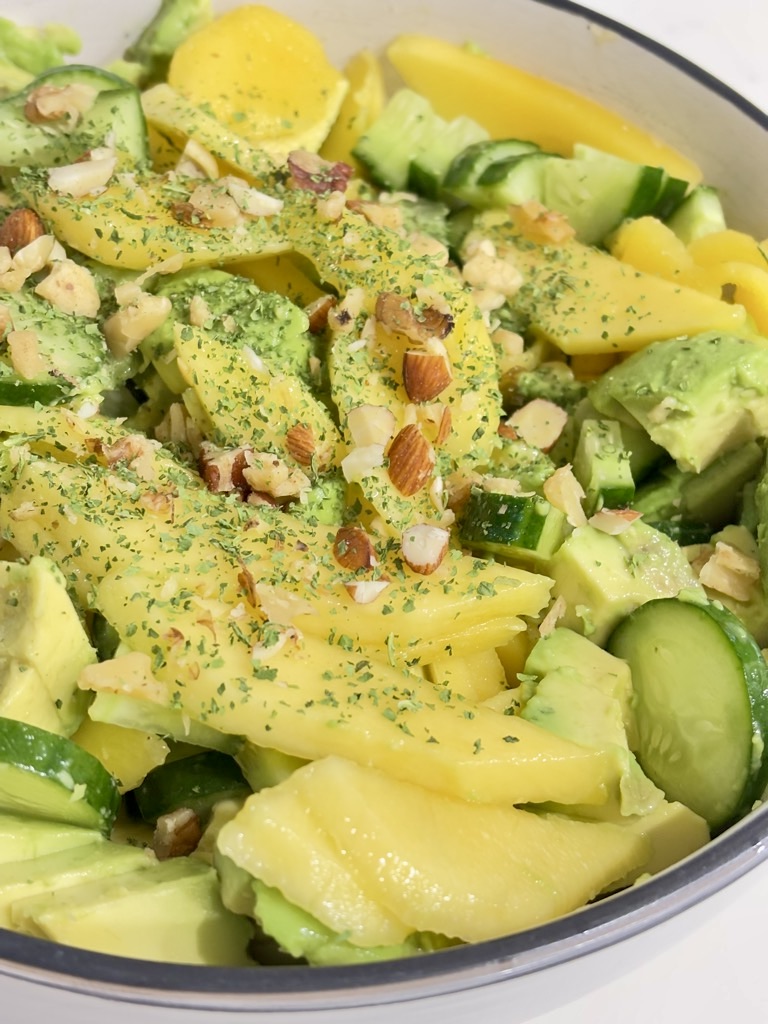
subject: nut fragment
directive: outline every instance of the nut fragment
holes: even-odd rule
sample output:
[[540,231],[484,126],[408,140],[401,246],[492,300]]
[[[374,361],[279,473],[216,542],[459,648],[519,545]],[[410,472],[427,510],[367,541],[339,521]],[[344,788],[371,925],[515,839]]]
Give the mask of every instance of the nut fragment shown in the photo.
[[396,420],[393,412],[385,406],[365,404],[350,409],[347,418],[347,427],[356,447],[363,447],[371,445],[386,445],[392,438],[396,424]]
[[311,466],[316,450],[316,444],[312,429],[308,424],[294,424],[286,433],[285,442],[287,451],[301,466]]
[[314,192],[319,195],[325,195],[331,192],[344,192],[355,170],[349,165],[342,162],[332,162],[324,159],[315,153],[304,150],[294,150],[288,153],[287,163],[290,174],[287,184],[291,188]]
[[511,221],[515,226],[526,238],[537,243],[554,245],[561,244],[575,237],[576,232],[564,214],[549,209],[536,200],[529,200],[524,203],[511,206],[509,210]]
[[34,289],[35,293],[44,299],[61,312],[71,315],[78,315],[90,318],[96,317],[99,311],[101,301],[95,280],[90,270],[66,258],[54,262],[49,273]]
[[187,201],[180,201],[174,203],[171,207],[171,214],[177,222],[185,226],[203,228],[207,229],[211,227],[212,223],[209,216],[202,211],[195,208],[191,202]]
[[414,341],[424,343],[432,339],[444,339],[454,327],[452,314],[439,310],[434,306],[416,306],[404,296],[395,292],[383,292],[378,295],[375,310],[376,319],[388,330],[400,333]]
[[35,211],[29,208],[19,208],[9,213],[0,227],[0,247],[4,246],[8,248],[12,256],[21,249],[46,233],[43,223]]
[[570,465],[565,465],[557,469],[544,483],[542,489],[544,497],[556,508],[564,513],[569,524],[574,527],[586,525],[587,519],[582,506],[582,502],[585,496],[585,492],[574,475]]
[[333,553],[336,560],[343,568],[353,570],[373,568],[377,563],[376,553],[371,538],[363,528],[358,526],[343,526],[337,531],[333,546]]
[[641,517],[642,513],[628,508],[616,509],[603,508],[591,516],[588,521],[589,525],[607,534],[615,536],[624,532],[632,526],[635,521]]
[[426,439],[417,424],[408,424],[400,430],[392,442],[388,453],[389,463],[389,476],[394,486],[405,496],[412,496],[422,489],[430,477],[435,465],[435,456],[432,447]]
[[549,451],[557,441],[566,425],[568,418],[568,412],[548,399],[535,398],[520,408],[506,421],[506,426],[512,428],[517,437],[522,438],[526,443],[545,452]]
[[24,107],[24,115],[27,121],[34,124],[43,124],[68,119],[70,129],[88,109],[92,106],[98,91],[87,84],[74,82],[63,86],[45,84],[32,91],[27,97]]
[[227,449],[220,449],[208,442],[202,442],[200,449],[198,463],[200,474],[209,490],[215,493],[227,493],[238,492],[244,495],[249,489],[242,472],[249,464],[252,449],[244,446]]
[[448,530],[429,524],[421,523],[409,527],[402,533],[401,544],[401,551],[405,562],[414,571],[422,575],[428,575],[434,572],[442,562],[449,548],[450,534]]
[[407,395],[412,402],[422,403],[431,401],[444,391],[452,381],[452,372],[445,352],[424,350],[407,350],[403,358],[403,382]]
[[51,168],[48,173],[48,185],[52,191],[77,198],[82,198],[90,194],[99,194],[106,188],[117,166],[117,159],[114,153],[106,149],[93,150],[88,158],[68,165],[63,165]]
[[320,296],[303,308],[308,318],[308,328],[311,334],[319,334],[323,332],[328,324],[328,317],[330,310],[338,303],[336,297],[329,294]]
[[345,588],[352,598],[358,604],[369,604],[376,600],[390,584],[388,580],[382,579],[376,580],[361,580],[349,581],[344,584]]
[[202,829],[199,817],[192,809],[183,807],[158,818],[153,836],[152,847],[155,854],[159,860],[166,860],[174,857],[187,856],[196,849],[202,836]]

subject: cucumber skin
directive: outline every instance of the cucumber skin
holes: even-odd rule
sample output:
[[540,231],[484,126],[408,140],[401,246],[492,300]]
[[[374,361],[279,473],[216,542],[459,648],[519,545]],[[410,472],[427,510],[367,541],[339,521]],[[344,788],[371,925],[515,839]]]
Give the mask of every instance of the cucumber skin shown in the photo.
[[[616,627],[605,645],[605,649],[627,660],[626,655],[617,650],[625,633],[650,606],[686,606],[708,615],[722,631],[726,642],[730,643],[742,666],[745,687],[750,709],[753,733],[750,771],[739,800],[735,801],[729,815],[722,820],[710,824],[714,833],[718,833],[747,814],[762,796],[768,784],[768,664],[755,640],[737,616],[717,602],[687,601],[680,598],[660,598],[640,606]],[[759,761],[755,757],[755,750],[760,750]],[[657,780],[657,784],[663,789],[663,784]]]
[[[83,785],[87,788],[82,799],[92,808],[94,820],[88,827],[97,828],[106,836],[110,833],[120,806],[120,796],[117,782],[107,771],[98,759],[70,740],[30,724],[0,717],[0,765],[4,765],[61,785],[63,793],[69,792],[60,780],[64,772],[71,777],[75,785]],[[62,795],[62,803],[71,802],[69,796]],[[3,805],[3,794],[0,790],[0,809]],[[66,816],[50,819],[67,821]],[[35,817],[45,817],[45,815],[33,813]]]

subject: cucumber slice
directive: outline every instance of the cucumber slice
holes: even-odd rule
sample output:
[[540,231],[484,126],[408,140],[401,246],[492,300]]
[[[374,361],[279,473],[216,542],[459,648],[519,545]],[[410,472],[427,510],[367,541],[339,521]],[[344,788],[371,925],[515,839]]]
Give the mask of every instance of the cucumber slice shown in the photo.
[[546,166],[543,183],[543,204],[567,216],[575,230],[578,239],[585,244],[598,244],[625,219],[643,216],[653,209],[663,185],[664,173],[663,168],[640,165],[578,144],[574,149],[574,159],[553,160]]
[[222,800],[249,796],[251,790],[235,760],[231,757],[218,751],[203,751],[174,761],[170,761],[151,770],[138,788],[133,791],[139,812],[144,820],[152,825],[160,817],[182,807],[192,809],[203,822],[209,817],[214,804]]
[[607,645],[609,652],[628,661],[632,675],[637,743],[636,756],[647,775],[663,790],[669,800],[681,802],[706,819],[712,831],[719,831],[748,811],[764,790],[768,760],[763,749],[768,730],[768,666],[757,644],[736,616],[716,602],[692,603],[674,597],[649,601],[630,614],[613,632]]
[[120,804],[120,797],[117,782],[95,757],[70,740],[29,724],[0,717],[0,810],[97,830],[106,835],[112,829]]
[[448,169],[456,155],[465,150],[467,146],[487,140],[487,132],[476,122],[467,117],[460,117],[444,125],[442,133],[430,140],[430,145],[420,151],[410,163],[407,186],[412,191],[427,198],[434,199],[441,198],[443,182]]
[[503,139],[476,143],[468,146],[455,157],[446,171],[443,183],[443,187],[446,192],[471,206],[484,206],[485,189],[479,185],[479,180],[486,170],[494,164],[523,155],[540,151],[535,143],[517,139]]
[[726,229],[726,221],[721,201],[717,190],[709,186],[701,185],[693,189],[666,221],[667,225],[686,245],[699,238]]
[[566,521],[564,514],[540,496],[513,495],[474,488],[470,495],[460,529],[462,543],[469,548],[490,553],[511,561],[539,562],[548,560],[563,540]]
[[646,520],[647,524],[663,533],[678,544],[682,546],[688,546],[708,543],[714,531],[711,525],[702,522],[690,521],[684,521],[680,519],[667,519],[663,520]]
[[530,200],[542,201],[546,169],[552,161],[560,162],[561,158],[551,154],[537,151],[518,155],[492,164],[480,175],[477,184],[478,193],[476,205],[483,207],[502,207],[512,204],[520,204]]
[[620,425],[614,420],[587,419],[582,423],[573,461],[573,473],[586,492],[586,511],[588,515],[603,508],[612,509],[625,508],[631,504],[635,493],[634,481],[632,477],[629,452],[624,447]]
[[415,156],[427,145],[430,137],[440,134],[446,123],[435,114],[428,100],[409,89],[399,89],[390,99],[379,117],[358,140],[353,149],[353,154],[366,168],[375,182],[385,188],[392,190],[400,190],[406,188],[410,165]]

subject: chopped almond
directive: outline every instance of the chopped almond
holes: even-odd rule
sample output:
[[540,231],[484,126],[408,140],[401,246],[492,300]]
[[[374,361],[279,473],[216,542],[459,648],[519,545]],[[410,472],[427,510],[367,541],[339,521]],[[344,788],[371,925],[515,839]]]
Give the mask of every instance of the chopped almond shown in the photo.
[[92,318],[97,316],[101,303],[99,294],[94,277],[88,268],[82,266],[67,258],[53,263],[49,273],[34,289],[36,294],[43,298],[60,311],[70,315],[76,315]]
[[376,580],[359,580],[349,581],[344,583],[345,588],[355,602],[359,604],[369,604],[376,600],[390,584],[388,580],[382,579]]
[[568,412],[549,400],[537,398],[524,405],[508,418],[506,425],[514,430],[516,435],[521,438],[528,444],[548,453],[559,438],[568,421]]
[[576,232],[564,214],[549,209],[535,200],[530,200],[522,204],[510,206],[510,218],[517,229],[527,238],[539,244],[559,245],[575,237]]
[[375,311],[376,319],[388,330],[400,333],[416,342],[425,343],[432,339],[442,340],[450,333],[454,325],[452,314],[437,309],[435,306],[415,307],[408,298],[395,292],[381,292],[377,298]]
[[392,442],[388,453],[389,463],[389,477],[398,491],[406,497],[414,495],[423,488],[431,476],[435,465],[435,453],[417,424],[409,424],[400,430]]
[[384,406],[364,404],[350,410],[347,417],[347,426],[356,448],[375,444],[386,445],[393,435],[397,420],[391,410]]
[[38,336],[33,329],[9,331],[6,338],[11,364],[15,372],[23,378],[29,380],[48,372],[52,369],[39,351]]
[[565,514],[569,524],[574,527],[583,526],[588,522],[582,506],[585,493],[572,471],[570,464],[557,469],[545,482],[542,489],[545,498],[556,508]]
[[12,256],[36,239],[46,234],[45,228],[42,221],[36,212],[29,208],[20,208],[10,212],[0,226],[0,247],[7,247]]
[[430,575],[439,567],[448,551],[450,540],[450,531],[430,524],[416,524],[403,531],[401,542],[401,550],[404,561],[414,571],[422,575]]
[[443,351],[415,350],[406,351],[403,358],[403,383],[410,401],[420,403],[432,401],[448,387],[452,380],[452,373],[445,349],[441,344]]
[[300,464],[304,466],[311,466],[316,452],[316,444],[312,430],[309,425],[300,423],[290,427],[286,433],[285,442],[288,453]]
[[340,527],[334,540],[333,553],[336,560],[342,567],[352,570],[365,569],[371,569],[377,564],[377,560],[374,546],[369,534],[361,527],[349,525]]
[[618,535],[626,531],[641,517],[642,513],[631,509],[610,509],[604,508],[592,515],[588,521],[589,525],[609,535]]
[[726,543],[718,541],[711,556],[701,568],[699,574],[700,582],[707,587],[741,602],[746,602],[753,596],[755,587],[760,577],[760,567],[758,561]]

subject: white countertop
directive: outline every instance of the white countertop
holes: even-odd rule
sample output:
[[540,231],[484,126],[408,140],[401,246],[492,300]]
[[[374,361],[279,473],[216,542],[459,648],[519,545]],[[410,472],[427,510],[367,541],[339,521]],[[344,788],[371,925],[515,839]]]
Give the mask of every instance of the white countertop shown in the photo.
[[[375,1024],[396,1019],[403,1024],[439,1020],[445,1024],[463,1024],[470,1021],[511,1024],[631,1024],[720,1024],[727,1019],[762,1021],[768,1019],[764,989],[765,959],[765,919],[768,908],[768,867],[768,862],[724,891],[652,931],[614,947],[540,974],[464,994],[364,1011],[311,1014],[312,1024]],[[768,0],[592,0],[592,8],[623,22],[679,51],[768,112]],[[13,1024],[54,1016],[58,1024],[122,1024],[140,1021],[144,1024],[218,1024],[224,1015],[201,1015],[188,1011],[164,1011],[107,1003],[0,977],[0,1021]],[[281,1024],[297,1024],[308,1017],[278,1014],[258,1018]],[[235,1015],[231,1020],[255,1019],[249,1015]]]

